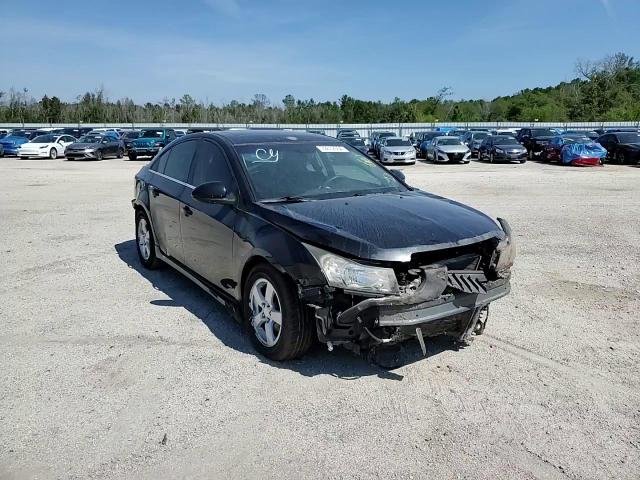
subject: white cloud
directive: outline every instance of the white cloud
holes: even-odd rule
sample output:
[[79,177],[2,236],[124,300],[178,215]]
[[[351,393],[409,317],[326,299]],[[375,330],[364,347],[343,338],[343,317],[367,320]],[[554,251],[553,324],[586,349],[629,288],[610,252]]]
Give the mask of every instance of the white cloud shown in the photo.
[[612,19],[614,18],[614,14],[612,6],[610,0],[600,0],[600,2],[605,10],[608,16]]
[[236,17],[239,16],[241,9],[239,4],[237,0],[203,0],[203,3],[208,6],[227,15]]

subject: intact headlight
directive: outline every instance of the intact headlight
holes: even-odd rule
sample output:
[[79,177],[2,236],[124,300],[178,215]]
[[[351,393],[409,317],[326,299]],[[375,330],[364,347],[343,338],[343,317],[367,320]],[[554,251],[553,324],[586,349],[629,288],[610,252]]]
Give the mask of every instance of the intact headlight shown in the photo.
[[84,150],[86,153],[90,153],[94,152],[94,149],[93,148],[87,148]]
[[505,153],[503,149],[497,148],[495,149],[496,153]]
[[43,146],[38,147],[41,149],[46,149],[47,147],[47,145],[43,145]]
[[512,232],[510,227],[506,220],[499,218],[497,219],[506,235],[504,240],[499,243],[496,250],[498,254],[498,256],[495,269],[499,274],[508,271],[514,264],[516,253],[516,247]]
[[310,245],[304,244],[305,246],[318,263],[330,286],[350,290],[372,293],[391,294],[398,293],[398,285],[393,269],[380,267],[374,267],[361,264]]

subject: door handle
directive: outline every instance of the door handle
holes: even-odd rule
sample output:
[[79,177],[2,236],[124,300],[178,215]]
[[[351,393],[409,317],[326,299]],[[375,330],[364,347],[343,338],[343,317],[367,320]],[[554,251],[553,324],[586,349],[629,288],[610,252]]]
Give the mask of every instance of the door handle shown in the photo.
[[151,187],[151,192],[154,198],[159,196],[161,192],[158,188],[154,187]]
[[183,211],[185,216],[187,217],[192,215],[193,213],[189,206],[185,205],[184,204]]

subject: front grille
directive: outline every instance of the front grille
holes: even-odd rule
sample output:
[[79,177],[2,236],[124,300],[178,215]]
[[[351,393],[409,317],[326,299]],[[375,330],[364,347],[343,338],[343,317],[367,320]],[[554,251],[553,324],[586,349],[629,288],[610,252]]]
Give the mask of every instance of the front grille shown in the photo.
[[447,154],[450,160],[456,160],[454,161],[462,160],[465,154],[463,153],[451,153]]

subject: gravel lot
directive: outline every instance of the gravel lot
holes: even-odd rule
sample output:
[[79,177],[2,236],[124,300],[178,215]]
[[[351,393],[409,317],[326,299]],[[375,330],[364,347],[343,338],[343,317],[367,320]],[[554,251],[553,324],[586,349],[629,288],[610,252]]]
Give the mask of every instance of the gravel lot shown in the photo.
[[403,167],[410,184],[459,200],[509,220],[519,240],[512,295],[494,304],[485,335],[458,352],[445,340],[430,341],[428,359],[421,358],[417,342],[406,365],[388,373],[347,352],[318,349],[299,361],[279,365],[258,357],[229,315],[203,292],[171,269],[144,272],[138,264],[133,240],[132,178],[142,163],[113,160],[91,163],[0,158],[0,216],[2,223],[0,282],[0,478],[302,478],[637,479],[640,473],[640,168],[628,166],[582,169],[530,162],[523,165],[424,165]]

